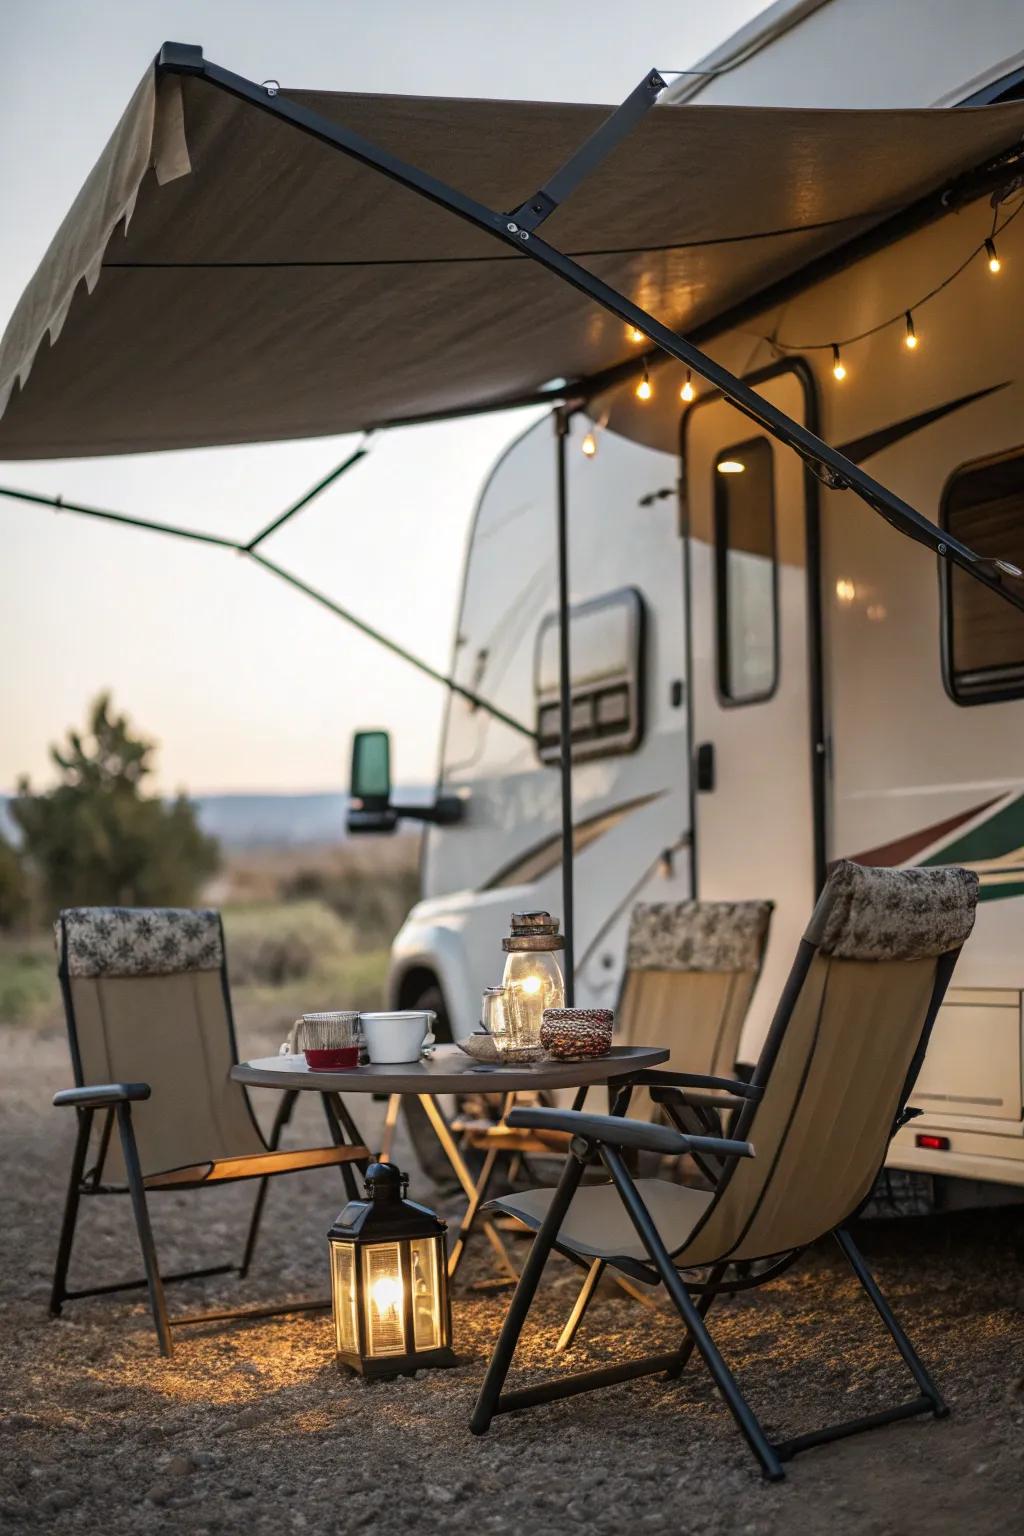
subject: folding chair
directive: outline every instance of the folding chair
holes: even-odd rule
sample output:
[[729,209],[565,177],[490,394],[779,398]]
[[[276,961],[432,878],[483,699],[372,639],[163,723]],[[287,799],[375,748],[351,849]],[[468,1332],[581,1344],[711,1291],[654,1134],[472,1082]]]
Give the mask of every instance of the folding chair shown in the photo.
[[[616,1010],[616,1037],[619,1043],[663,1046],[671,1051],[669,1067],[693,1073],[734,1075],[742,1026],[759,976],[773,907],[770,901],[706,902],[637,903],[631,915],[625,971]],[[460,1225],[452,1250],[453,1272],[463,1254],[501,1157],[524,1159],[565,1155],[570,1137],[545,1130],[521,1128],[508,1120],[509,1103],[505,1104],[500,1121],[491,1125],[483,1120],[455,1122],[469,1147],[486,1155],[477,1183],[477,1196]],[[603,1261],[592,1262],[557,1347],[559,1351],[568,1349],[605,1271]],[[713,1106],[707,1105],[689,1110],[701,1130],[721,1131]],[[648,1292],[626,1280],[622,1288],[639,1300],[649,1302]],[[646,1090],[639,1108],[650,1108]]]
[[[557,1188],[510,1195],[493,1202],[537,1231],[470,1422],[474,1433],[485,1433],[495,1415],[658,1372],[677,1378],[696,1347],[767,1478],[781,1479],[785,1460],[810,1447],[927,1411],[941,1418],[949,1410],[864,1264],[845,1224],[868,1198],[894,1131],[915,1112],[907,1108],[936,1014],[975,916],[978,877],[964,869],[871,869],[844,862],[834,866],[802,941],[750,1084],[654,1070],[637,1076],[677,1122],[691,1090],[710,1091],[739,1109],[731,1139],[704,1137],[629,1119],[541,1108],[512,1110],[512,1122],[572,1132],[571,1150]],[[892,1408],[772,1443],[758,1421],[706,1328],[705,1318],[716,1296],[767,1282],[818,1238],[832,1232],[914,1377],[919,1395]],[[684,1324],[684,1339],[675,1351],[507,1392],[502,1390],[521,1330],[551,1249],[576,1257],[599,1258],[625,1274],[664,1285]],[[622,1155],[630,1147],[665,1153],[708,1152],[721,1162],[722,1172],[713,1191],[701,1191],[664,1180],[631,1178]],[[599,1160],[611,1182],[580,1187],[585,1167]]]
[[[740,1036],[761,969],[774,904],[769,901],[691,901],[636,904],[631,915],[625,971],[616,1013],[616,1034],[620,1043],[662,1046],[671,1052],[667,1069],[705,1076],[736,1076]],[[569,1348],[606,1270],[605,1261],[594,1258],[556,1347],[559,1353]],[[720,1113],[710,1098],[695,1098],[685,1111],[686,1129],[702,1134],[721,1135]],[[635,1116],[650,1115],[652,1106],[649,1090],[642,1089],[629,1105]],[[698,1154],[698,1167],[712,1179],[721,1171]]]
[[[78,1126],[51,1296],[50,1313],[58,1316],[66,1300],[147,1286],[161,1354],[172,1354],[171,1326],[303,1309],[317,1303],[168,1318],[164,1283],[237,1271],[243,1277],[252,1261],[269,1178],[276,1174],[339,1165],[349,1199],[357,1194],[352,1164],[364,1169],[369,1158],[338,1095],[322,1096],[333,1145],[282,1151],[277,1144],[297,1094],[283,1094],[268,1142],[261,1133],[244,1087],[229,1077],[237,1055],[221,917],[212,910],[77,908],[61,912],[56,925],[58,964],[76,1087],[55,1094],[54,1105],[76,1108]],[[260,1181],[241,1263],[161,1276],[146,1203],[149,1191],[203,1188],[252,1177]],[[81,1197],[129,1192],[146,1278],[69,1291],[67,1277]],[[99,1109],[106,1113],[90,1160],[94,1117]]]

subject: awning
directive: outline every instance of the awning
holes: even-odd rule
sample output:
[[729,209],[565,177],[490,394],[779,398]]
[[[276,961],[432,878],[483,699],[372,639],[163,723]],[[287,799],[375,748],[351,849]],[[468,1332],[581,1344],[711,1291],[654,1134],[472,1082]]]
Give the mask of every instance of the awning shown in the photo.
[[[17,307],[0,348],[0,459],[85,456],[327,435],[510,404],[541,396],[550,380],[583,380],[625,359],[632,352],[621,322],[542,268],[403,187],[198,78],[149,71]],[[1017,143],[1024,134],[1024,103],[963,110],[844,111],[658,106],[545,224],[545,238],[676,329],[689,330]],[[609,113],[599,106],[287,91],[289,95],[499,210],[521,204]]]

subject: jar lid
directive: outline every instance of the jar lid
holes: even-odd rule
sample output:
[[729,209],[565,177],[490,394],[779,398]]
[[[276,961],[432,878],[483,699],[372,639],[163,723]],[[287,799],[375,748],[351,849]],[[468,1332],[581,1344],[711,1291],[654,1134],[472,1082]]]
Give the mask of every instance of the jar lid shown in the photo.
[[559,932],[559,920],[545,911],[524,913],[512,913],[511,918],[511,934],[501,941],[504,952],[529,952],[556,951],[564,948],[564,938]]

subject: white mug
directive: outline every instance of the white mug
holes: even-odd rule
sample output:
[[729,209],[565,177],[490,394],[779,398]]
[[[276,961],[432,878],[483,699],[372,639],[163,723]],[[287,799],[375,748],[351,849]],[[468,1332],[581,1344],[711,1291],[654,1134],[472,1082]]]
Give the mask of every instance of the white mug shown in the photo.
[[437,1014],[429,1009],[392,1012],[360,1013],[360,1019],[364,1041],[371,1064],[394,1064],[418,1061],[423,1050],[434,1043],[433,1028]]

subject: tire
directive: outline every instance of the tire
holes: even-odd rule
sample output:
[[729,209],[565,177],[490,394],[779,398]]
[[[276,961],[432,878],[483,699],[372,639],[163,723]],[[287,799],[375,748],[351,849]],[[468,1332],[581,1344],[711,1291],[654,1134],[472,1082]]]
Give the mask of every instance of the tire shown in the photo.
[[412,1009],[430,1010],[436,1013],[435,1035],[438,1041],[448,1043],[452,1041],[451,1026],[444,996],[439,986],[435,983],[424,988],[408,1006]]

